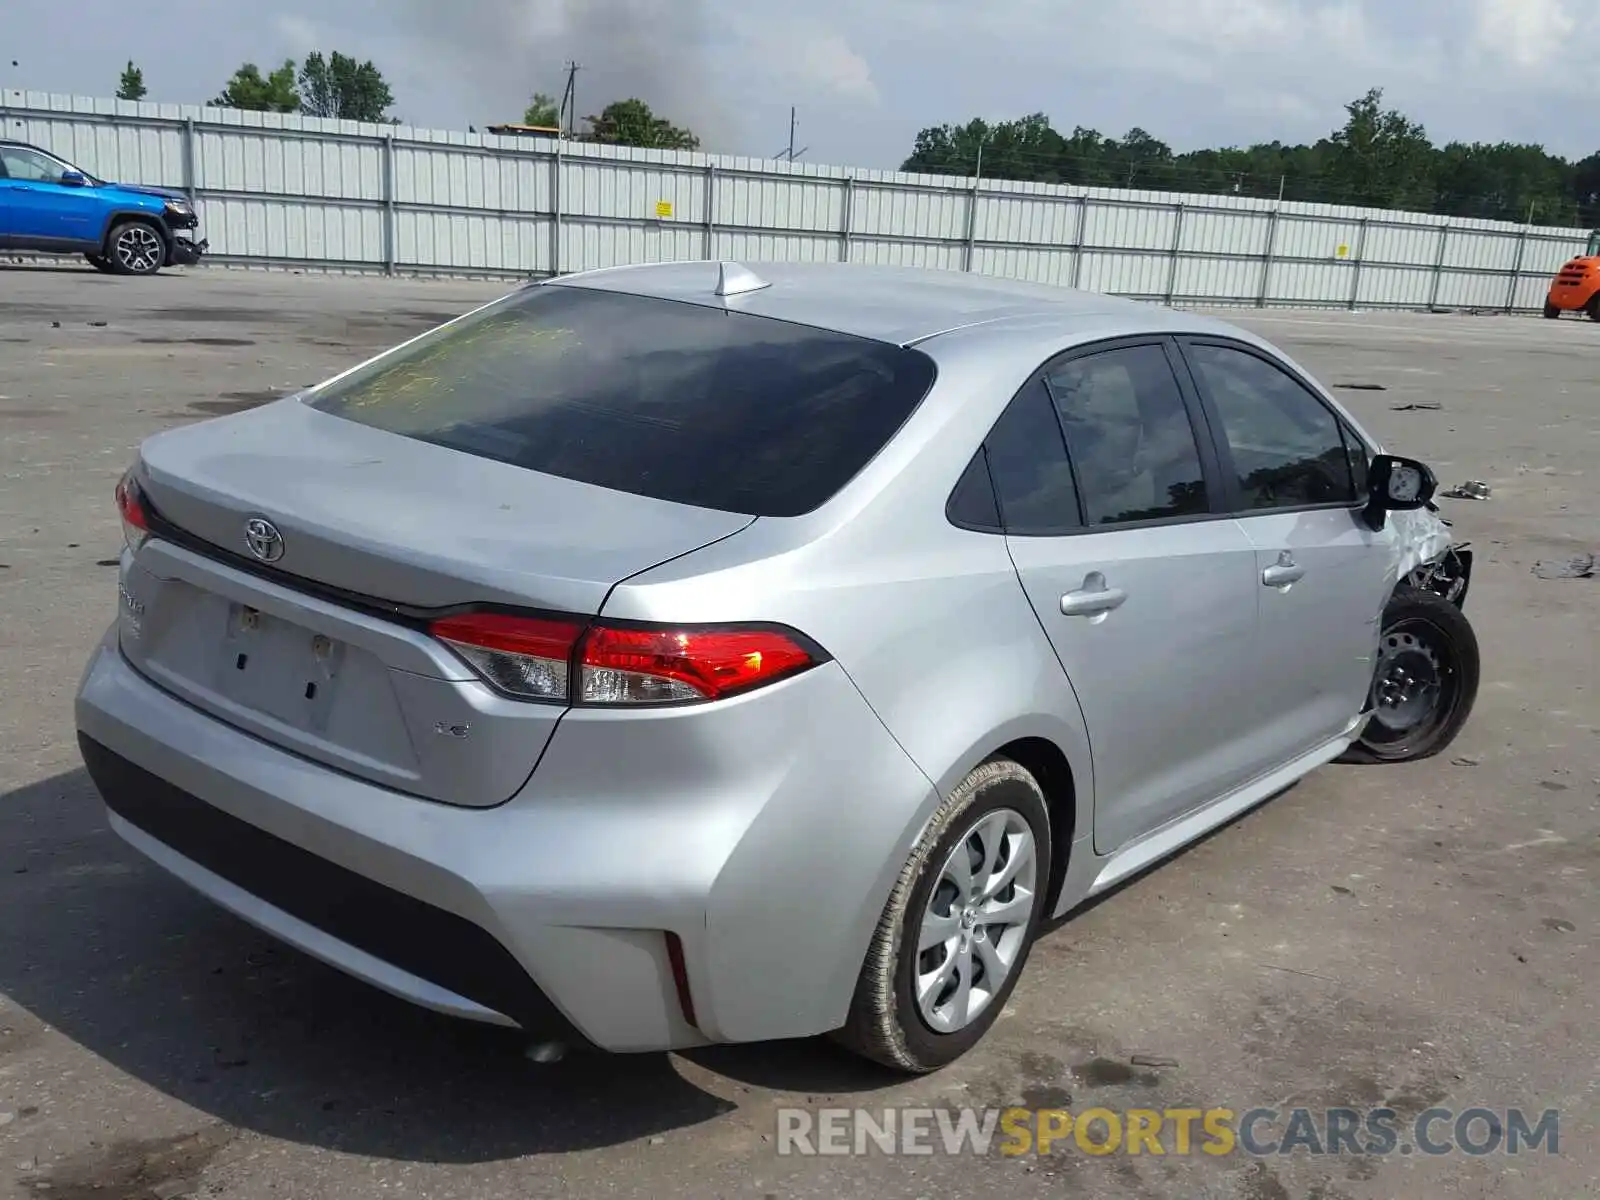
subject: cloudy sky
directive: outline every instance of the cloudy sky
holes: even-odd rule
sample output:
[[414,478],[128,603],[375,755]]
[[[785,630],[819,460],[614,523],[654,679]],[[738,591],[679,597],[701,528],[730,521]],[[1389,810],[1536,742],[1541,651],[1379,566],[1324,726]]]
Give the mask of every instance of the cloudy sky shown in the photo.
[[1342,105],[1372,86],[1425,125],[1435,140],[1535,141],[1571,157],[1600,149],[1594,74],[1584,69],[1600,36],[1600,4],[1593,0],[808,0],[164,0],[154,7],[117,0],[0,0],[0,86],[108,96],[129,56],[142,65],[152,101],[203,102],[248,58],[265,65],[321,47],[375,59],[395,88],[397,114],[409,123],[454,128],[517,117],[533,90],[560,91],[566,59],[580,61],[580,109],[588,114],[613,98],[634,93],[701,134],[707,149],[771,156],[787,143],[789,106],[798,106],[806,159],[870,166],[898,166],[919,127],[981,115],[997,119],[1043,110],[1064,131],[1080,124],[1118,135],[1137,124],[1181,150],[1206,145],[1312,140],[1342,122]]

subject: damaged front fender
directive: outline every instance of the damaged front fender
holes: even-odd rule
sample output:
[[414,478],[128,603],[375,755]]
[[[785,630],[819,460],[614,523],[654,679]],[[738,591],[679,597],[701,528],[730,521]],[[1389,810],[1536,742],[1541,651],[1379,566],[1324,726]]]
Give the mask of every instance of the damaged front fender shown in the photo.
[[1410,511],[1397,511],[1388,515],[1396,537],[1397,556],[1393,578],[1396,584],[1403,582],[1408,586],[1442,596],[1459,607],[1463,606],[1472,570],[1472,552],[1468,544],[1455,541],[1449,524],[1429,507]]

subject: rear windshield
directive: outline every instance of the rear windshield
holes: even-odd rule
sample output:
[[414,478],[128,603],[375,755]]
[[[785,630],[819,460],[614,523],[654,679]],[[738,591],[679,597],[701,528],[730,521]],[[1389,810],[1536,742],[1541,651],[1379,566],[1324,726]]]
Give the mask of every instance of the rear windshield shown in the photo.
[[538,285],[376,360],[312,394],[311,407],[366,425],[539,472],[667,501],[757,516],[794,516],[813,510],[839,490],[883,447],[920,403],[936,375],[932,361],[923,353],[889,344],[701,305],[563,286]]

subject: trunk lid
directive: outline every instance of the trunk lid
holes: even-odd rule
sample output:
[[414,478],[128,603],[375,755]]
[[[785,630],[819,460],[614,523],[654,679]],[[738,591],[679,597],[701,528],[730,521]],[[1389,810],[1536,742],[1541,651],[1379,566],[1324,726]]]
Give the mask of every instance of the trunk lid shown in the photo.
[[[482,807],[503,803],[527,781],[564,707],[509,699],[490,689],[452,651],[425,634],[426,611],[481,603],[586,615],[597,613],[615,583],[735,533],[754,518],[626,494],[476,457],[321,414],[292,399],[246,413],[160,434],[144,445],[137,477],[157,518],[187,536],[151,539],[123,568],[122,645],[131,663],[155,683],[213,716],[293,752],[392,788],[450,803]],[[268,520],[280,536],[281,556],[268,563],[253,557],[245,533],[251,519]]]
[[245,533],[248,519],[264,517],[280,532],[282,556],[270,565],[275,572],[410,608],[432,609],[471,603],[495,603],[581,614],[595,614],[612,586],[625,578],[730,535],[749,524],[752,517],[667,502],[556,477],[407,438],[320,413],[293,398],[239,415],[170,431],[144,444],[140,480],[157,512],[174,525],[239,559],[251,560]]

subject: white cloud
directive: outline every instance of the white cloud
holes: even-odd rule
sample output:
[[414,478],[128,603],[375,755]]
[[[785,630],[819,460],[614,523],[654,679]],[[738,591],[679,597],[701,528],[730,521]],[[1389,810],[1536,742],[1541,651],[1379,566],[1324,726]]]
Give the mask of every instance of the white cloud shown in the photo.
[[274,18],[275,29],[291,54],[298,58],[312,51],[322,49],[323,35],[319,27],[307,18],[294,14],[280,14]]
[[[1044,110],[1061,129],[1083,124],[1116,135],[1137,124],[1176,147],[1317,139],[1343,123],[1343,106],[1374,86],[1437,140],[1535,141],[1577,158],[1596,150],[1592,77],[1577,64],[1600,39],[1600,0],[983,0],[700,0],[301,0],[235,5],[224,23],[213,19],[218,0],[165,0],[163,22],[153,25],[122,0],[0,0],[21,67],[0,66],[0,84],[104,96],[130,56],[142,65],[154,100],[192,103],[210,97],[239,63],[335,49],[375,60],[394,86],[401,115],[416,123],[455,128],[518,114],[532,90],[560,91],[567,59],[581,61],[580,108],[637,90],[668,118],[693,127],[711,148],[769,154],[798,104],[810,160],[885,167],[903,159],[919,127],[981,115],[998,120]],[[165,30],[199,25],[209,30],[206,55],[187,54]]]
[[785,19],[774,21],[757,21],[746,19],[738,23],[743,55],[765,87],[778,83],[821,97],[877,103],[881,98],[873,78],[871,66],[840,32],[811,20]]
[[[1477,0],[1475,35],[1478,46],[1493,56],[1501,57],[1520,70],[1533,71],[1553,66],[1566,56],[1579,23],[1576,8],[1565,0]],[[1584,0],[1591,13],[1593,5]]]

